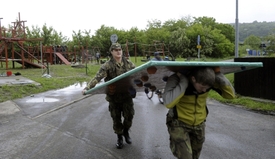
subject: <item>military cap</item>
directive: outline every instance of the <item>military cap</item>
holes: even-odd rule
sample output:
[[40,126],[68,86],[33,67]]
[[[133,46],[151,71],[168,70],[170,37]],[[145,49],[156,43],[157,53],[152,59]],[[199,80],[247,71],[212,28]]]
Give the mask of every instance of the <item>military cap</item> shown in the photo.
[[110,46],[110,51],[114,50],[115,49],[121,49],[121,45],[118,43],[112,43],[111,48]]

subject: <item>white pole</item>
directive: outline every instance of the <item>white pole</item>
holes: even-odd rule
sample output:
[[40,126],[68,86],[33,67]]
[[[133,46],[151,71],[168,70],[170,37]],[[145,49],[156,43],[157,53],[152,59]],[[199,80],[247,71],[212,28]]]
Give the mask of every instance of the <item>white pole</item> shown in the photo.
[[238,51],[239,37],[239,27],[238,12],[238,0],[236,0],[236,13],[235,28],[235,57],[238,57]]

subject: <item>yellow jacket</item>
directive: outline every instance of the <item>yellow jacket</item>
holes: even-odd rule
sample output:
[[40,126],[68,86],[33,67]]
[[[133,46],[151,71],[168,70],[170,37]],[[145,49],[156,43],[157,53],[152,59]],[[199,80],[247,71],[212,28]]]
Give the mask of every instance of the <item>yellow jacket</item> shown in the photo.
[[[192,83],[189,82],[186,76],[182,75],[179,77],[175,74],[168,78],[168,79],[163,96],[164,103],[167,108],[171,109],[168,114],[172,117],[177,119],[189,125],[193,126],[198,125],[205,121],[208,112],[207,111],[206,102],[208,95],[209,90],[204,93],[197,93]],[[211,88],[219,93],[223,97],[229,99],[233,99],[235,96],[235,91],[233,87],[227,78],[222,74],[220,73],[216,75],[216,81],[215,85]]]

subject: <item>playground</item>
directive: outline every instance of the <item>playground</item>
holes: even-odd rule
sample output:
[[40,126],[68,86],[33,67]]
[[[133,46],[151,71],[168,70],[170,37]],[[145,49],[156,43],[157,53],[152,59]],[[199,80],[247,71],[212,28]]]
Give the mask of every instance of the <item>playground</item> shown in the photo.
[[[0,70],[1,68],[0,76],[10,76],[13,72],[11,70],[19,67],[23,69],[34,68],[40,68],[44,70],[43,74],[49,71],[49,65],[66,65],[74,67],[80,67],[78,66],[87,67],[85,64],[102,64],[108,60],[108,53],[102,53],[99,47],[95,46],[90,46],[79,43],[77,47],[70,48],[65,45],[56,45],[54,44],[50,46],[43,45],[43,38],[30,38],[26,33],[26,20],[21,20],[20,13],[18,13],[18,18],[15,22],[11,22],[12,24],[9,28],[1,27],[1,16],[0,19]],[[131,58],[136,64],[140,62],[146,62],[153,58],[155,51],[159,53],[162,59],[166,59],[175,60],[175,59],[169,50],[169,47],[165,45],[165,43],[161,41],[154,41],[150,44],[145,44],[134,40],[134,42],[130,42],[129,43],[127,39],[125,44],[121,43],[125,57],[130,58],[130,54],[135,58]],[[97,55],[97,54],[100,54],[99,59]]]
[[[76,48],[70,49],[71,51],[65,46],[58,45],[48,46],[43,46],[42,44],[43,38],[27,38],[26,32],[25,21],[21,20],[19,12],[19,18],[16,22],[12,22],[11,28],[9,29],[2,28],[1,23],[1,17],[0,20],[0,67],[7,70],[15,67],[15,63],[18,63],[22,65],[22,68],[46,68],[50,65],[62,64],[69,65],[73,64],[77,62],[84,63],[88,61],[94,61],[96,52],[100,52],[99,47],[90,47],[90,48],[83,46]],[[9,64],[10,61],[13,64]]]

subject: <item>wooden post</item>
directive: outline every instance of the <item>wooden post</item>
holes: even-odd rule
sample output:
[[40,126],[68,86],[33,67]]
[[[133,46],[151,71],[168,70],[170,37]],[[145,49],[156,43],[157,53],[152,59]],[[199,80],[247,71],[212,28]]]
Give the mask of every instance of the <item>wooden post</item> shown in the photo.
[[137,53],[136,55],[137,51],[136,42],[136,38],[135,36],[135,61],[137,64]]

